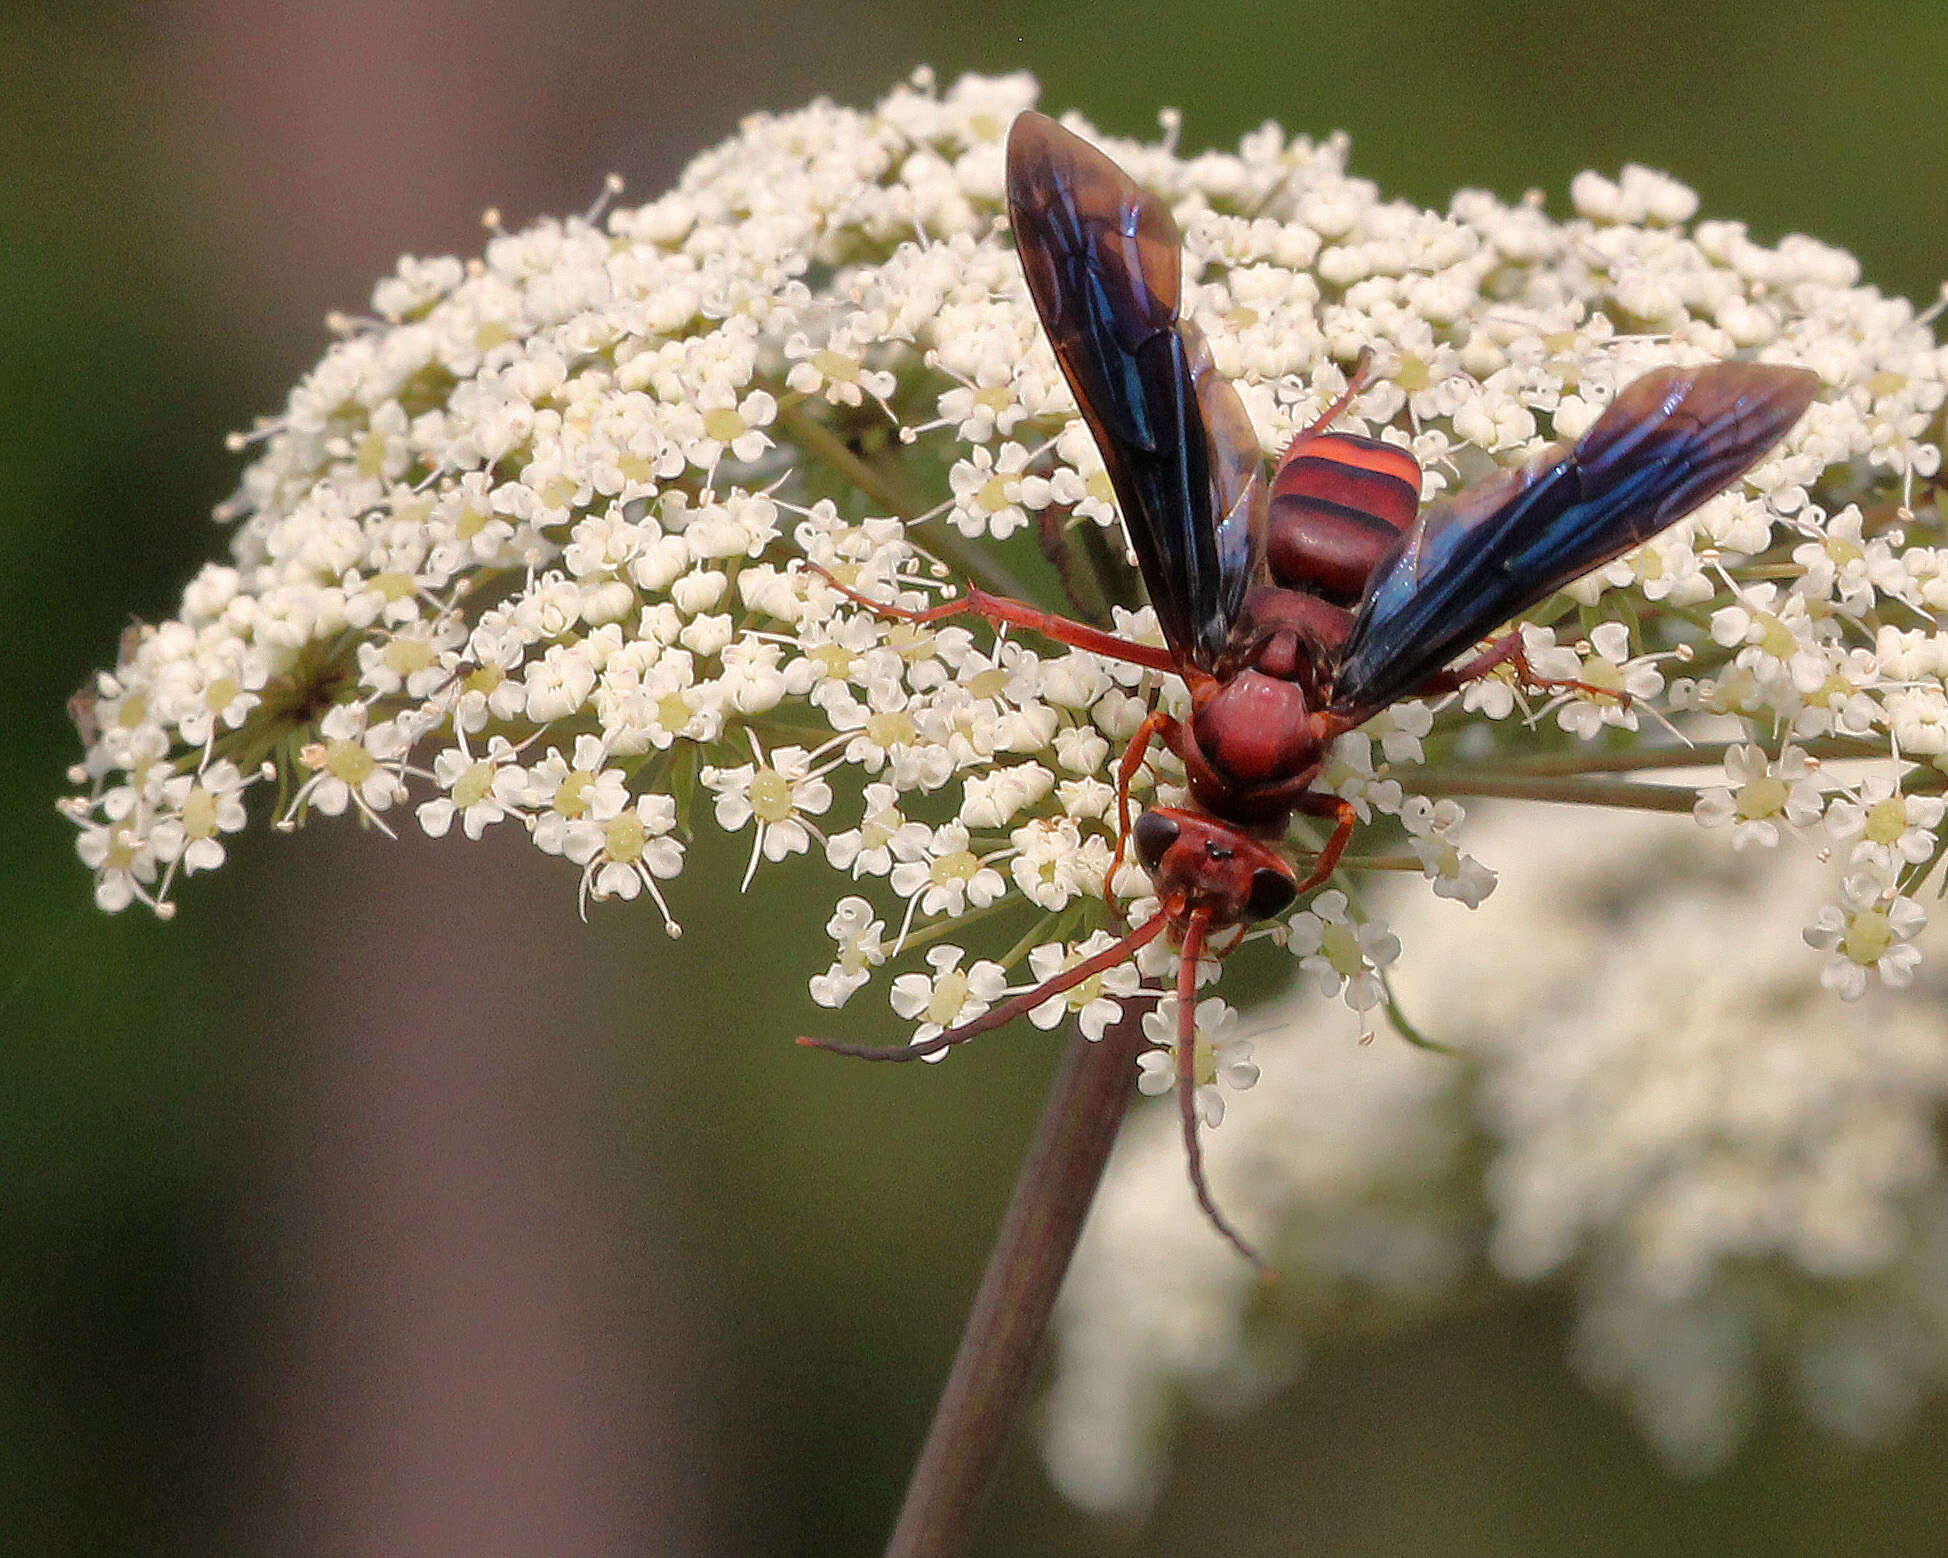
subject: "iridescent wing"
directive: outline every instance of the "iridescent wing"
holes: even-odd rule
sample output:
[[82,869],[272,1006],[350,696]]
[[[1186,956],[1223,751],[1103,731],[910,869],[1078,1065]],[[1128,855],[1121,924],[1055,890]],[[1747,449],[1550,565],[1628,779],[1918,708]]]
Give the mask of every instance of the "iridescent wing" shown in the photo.
[[1568,583],[1655,535],[1725,488],[1769,450],[1795,423],[1819,390],[1820,379],[1808,369],[1721,361],[1704,367],[1658,369],[1632,382],[1580,439],[1424,510],[1371,577],[1333,679],[1332,706],[1340,711],[1375,710],[1403,697],[1497,627]]
[[1215,665],[1263,553],[1266,501],[1260,447],[1237,392],[1215,370],[1201,331],[1179,316],[1182,241],[1169,211],[1103,154],[1047,117],[1030,111],[1014,120],[1007,147],[1007,187],[1011,224],[1031,295],[1054,350],[1105,461],[1152,604],[1177,661],[1208,670]]

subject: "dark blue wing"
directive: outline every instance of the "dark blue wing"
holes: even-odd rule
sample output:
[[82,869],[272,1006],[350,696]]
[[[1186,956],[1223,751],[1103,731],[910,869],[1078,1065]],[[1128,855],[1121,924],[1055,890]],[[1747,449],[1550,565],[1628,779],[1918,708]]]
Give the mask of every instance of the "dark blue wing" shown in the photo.
[[1159,623],[1177,659],[1209,670],[1222,650],[1262,551],[1266,500],[1258,444],[1238,395],[1214,370],[1201,332],[1179,317],[1182,244],[1168,209],[1100,152],[1041,114],[1023,113],[1013,123],[1007,149],[1007,191],[1016,245],[1037,311],[1105,462]]
[[1370,579],[1333,682],[1332,707],[1344,711],[1377,709],[1406,695],[1494,629],[1563,586],[1650,538],[1729,485],[1783,437],[1818,393],[1819,376],[1802,368],[1723,362],[1696,368],[1659,369],[1632,382],[1574,446],[1558,446],[1535,464],[1501,474],[1422,513]]

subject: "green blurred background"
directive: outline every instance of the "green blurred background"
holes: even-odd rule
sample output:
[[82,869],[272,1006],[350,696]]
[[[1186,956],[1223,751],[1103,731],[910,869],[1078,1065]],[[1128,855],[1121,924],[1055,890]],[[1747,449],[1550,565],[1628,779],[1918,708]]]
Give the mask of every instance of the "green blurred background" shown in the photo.
[[[324,8],[203,0],[15,4],[0,21],[0,619],[17,656],[0,756],[11,812],[0,895],[0,1543],[4,1553],[862,1553],[888,1526],[1053,1059],[1046,1041],[1016,1034],[935,1071],[848,1067],[795,1050],[822,929],[793,921],[790,870],[736,901],[737,848],[702,849],[678,896],[691,937],[670,946],[642,905],[575,920],[573,872],[514,841],[391,844],[344,824],[239,843],[230,868],[187,886],[178,923],[97,915],[53,799],[79,749],[61,709],[134,616],[159,619],[223,535],[204,518],[236,476],[221,435],[270,410],[322,350],[327,309],[357,310],[400,252],[477,251],[484,207],[513,222],[586,205],[612,169],[644,198],[751,109],[875,97],[914,66],[1038,72],[1048,105],[1136,134],[1179,105],[1186,148],[1227,142],[1264,120],[1354,136],[1354,168],[1392,193],[1439,205],[1457,185],[1545,189],[1558,212],[1573,173],[1637,160],[1672,171],[1765,239],[1800,229],[1851,248],[1882,287],[1926,298],[1941,280],[1948,8],[1939,3],[1476,5],[1002,4],[975,8],[737,4],[682,10],[608,0],[533,6],[366,0]],[[1192,1426],[1150,1526],[1105,1528],[1060,1507],[1019,1445],[983,1535],[984,1553],[1598,1554],[1929,1550],[1948,1519],[1939,1412],[1904,1447],[1851,1458],[1775,1425],[1712,1482],[1668,1479],[1614,1408],[1583,1393],[1562,1367],[1564,1314],[1540,1300],[1403,1338],[1332,1349],[1289,1397],[1240,1424]]]

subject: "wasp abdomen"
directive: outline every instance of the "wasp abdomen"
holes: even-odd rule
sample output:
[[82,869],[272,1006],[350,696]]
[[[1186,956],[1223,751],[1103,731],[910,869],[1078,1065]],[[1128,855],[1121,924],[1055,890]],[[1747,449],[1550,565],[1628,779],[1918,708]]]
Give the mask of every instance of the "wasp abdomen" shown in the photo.
[[1374,568],[1416,516],[1420,498],[1420,470],[1411,453],[1397,445],[1348,434],[1322,433],[1296,439],[1282,459],[1273,483],[1266,556],[1274,578],[1284,588],[1304,590],[1345,606],[1357,603]]

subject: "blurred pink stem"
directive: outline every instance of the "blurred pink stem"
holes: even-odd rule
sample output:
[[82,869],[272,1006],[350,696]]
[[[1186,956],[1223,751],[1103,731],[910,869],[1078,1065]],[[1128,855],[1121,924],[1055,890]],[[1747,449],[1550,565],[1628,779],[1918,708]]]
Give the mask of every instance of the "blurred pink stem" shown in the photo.
[[1130,1099],[1137,1056],[1145,1046],[1140,1019],[1152,1002],[1139,999],[1093,1044],[1074,1031],[1030,1147],[889,1545],[886,1558],[955,1558],[970,1546],[979,1510],[1015,1428],[1055,1299]]

